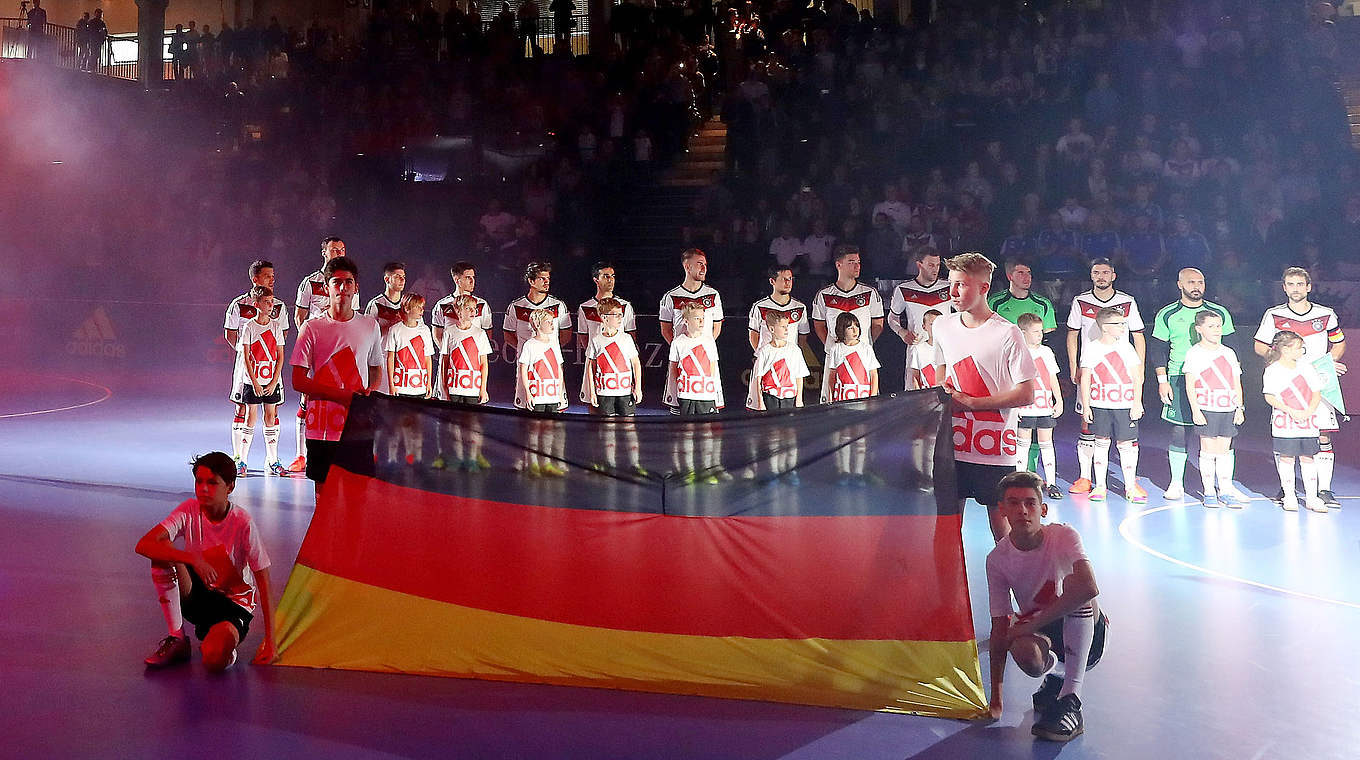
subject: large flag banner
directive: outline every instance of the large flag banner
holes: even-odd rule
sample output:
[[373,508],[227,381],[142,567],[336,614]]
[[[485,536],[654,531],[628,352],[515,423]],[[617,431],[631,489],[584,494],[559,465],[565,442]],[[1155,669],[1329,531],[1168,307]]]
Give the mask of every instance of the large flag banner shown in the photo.
[[964,567],[947,396],[931,390],[785,412],[704,418],[543,415],[377,396],[355,399],[343,439],[358,454],[333,465],[277,613],[280,664],[650,691],[971,718],[986,712]]

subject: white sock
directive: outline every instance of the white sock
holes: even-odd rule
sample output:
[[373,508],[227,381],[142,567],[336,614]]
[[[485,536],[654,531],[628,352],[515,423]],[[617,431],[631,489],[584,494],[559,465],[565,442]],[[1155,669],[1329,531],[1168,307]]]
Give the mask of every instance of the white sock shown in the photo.
[[306,457],[306,451],[305,439],[306,429],[305,407],[300,406],[298,415],[296,421],[296,435],[297,455],[301,457]]
[[248,463],[249,453],[254,437],[254,427],[246,427],[243,431],[241,437],[241,448],[239,461]]
[[167,627],[168,633],[174,636],[183,636],[183,621],[180,603],[176,571],[172,568],[153,567],[151,571],[152,580],[157,592],[158,598]]
[[1090,437],[1084,436],[1078,439],[1077,448],[1077,454],[1079,463],[1080,477],[1082,479],[1090,480],[1092,475],[1093,459],[1095,448],[1095,440]]
[[1086,670],[1086,664],[1094,638],[1096,619],[1094,613],[1085,617],[1078,617],[1079,612],[1067,615],[1063,619],[1064,657],[1063,685],[1059,697],[1074,694],[1080,699],[1082,684]]
[[1234,473],[1235,457],[1231,451],[1225,454],[1218,454],[1216,461],[1216,469],[1220,491],[1223,492],[1230,492],[1236,489],[1233,483]]
[[[1305,493],[1309,499],[1317,499],[1320,487],[1319,469],[1316,464],[1316,458],[1304,458],[1299,458],[1300,468],[1305,489]],[[1291,467],[1290,479],[1292,484],[1293,476]],[[1292,488],[1286,490],[1292,492]]]
[[[1276,463],[1282,489],[1284,492],[1286,501],[1292,500],[1296,497],[1295,490],[1295,470],[1293,458],[1287,459],[1277,456]],[[1311,465],[1303,465],[1303,467],[1306,471]]]
[[616,431],[607,425],[601,426],[601,434],[603,438],[603,446],[605,458],[605,463],[611,468],[617,468],[617,438]]
[[640,450],[637,430],[630,423],[624,433],[624,441],[627,453],[629,463],[632,467],[636,468],[640,466]]
[[267,463],[271,464],[279,461],[278,452],[278,446],[280,434],[280,427],[277,423],[272,426],[266,425],[263,429],[267,455]]
[[1317,473],[1318,485],[1319,490],[1331,490],[1334,465],[1334,453],[1330,449],[1330,443],[1328,443],[1329,450],[1322,451],[1313,457]]
[[853,474],[860,475],[864,474],[867,457],[867,442],[861,439],[852,444],[852,456],[851,461]]
[[1202,446],[1199,457],[1199,467],[1205,496],[1217,495],[1217,490],[1215,486],[1216,461],[1217,455],[1204,452]]
[[231,431],[231,437],[233,458],[237,460],[241,460],[241,443],[244,430],[246,429],[244,416],[234,419]]
[[1136,485],[1136,475],[1139,450],[1137,440],[1133,441],[1123,441],[1118,443],[1117,447],[1119,451],[1121,468],[1124,480],[1124,485],[1126,492]]
[[1103,439],[1095,441],[1092,447],[1092,465],[1094,488],[1105,488],[1108,468],[1109,446],[1109,440]]
[[1017,437],[1016,448],[1016,453],[1014,463],[1014,469],[1017,471],[1024,471],[1027,469],[1028,453],[1031,443],[1031,439]]
[[1052,485],[1056,483],[1056,458],[1054,445],[1051,440],[1046,442],[1039,441],[1040,459],[1044,473],[1044,480],[1046,485]]

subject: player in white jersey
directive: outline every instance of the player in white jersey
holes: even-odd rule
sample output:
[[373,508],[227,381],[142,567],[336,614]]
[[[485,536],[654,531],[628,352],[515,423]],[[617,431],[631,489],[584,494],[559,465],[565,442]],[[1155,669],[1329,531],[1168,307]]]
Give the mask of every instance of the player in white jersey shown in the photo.
[[[822,403],[831,403],[863,399],[878,395],[880,364],[870,342],[861,338],[861,323],[853,313],[843,311],[837,315],[833,328],[835,339],[829,346],[826,358],[826,375],[828,379]],[[839,486],[863,486],[867,484],[865,469],[867,458],[867,445],[861,427],[856,426],[836,432],[834,439],[836,444],[835,463]]]
[[[392,327],[405,321],[403,296],[406,280],[406,266],[400,262],[393,261],[384,265],[383,272],[384,292],[373,298],[366,304],[363,313],[376,319],[379,325],[382,338],[385,342]],[[390,382],[390,372],[384,372],[381,384],[375,390],[382,393],[390,393],[394,392]]]
[[[586,349],[587,402],[594,413],[610,417],[634,417],[636,405],[642,398],[640,357],[633,336],[624,329],[625,306],[618,298],[597,298],[592,305],[600,327],[594,332]],[[641,465],[637,430],[630,420],[614,425],[600,425],[606,467],[610,470],[617,470],[619,442],[622,438],[629,465],[635,474],[645,477],[648,473]]]
[[[658,315],[662,337],[669,345],[686,330],[684,311],[689,305],[697,305],[703,309],[703,332],[710,335],[715,342],[721,333],[723,322],[723,309],[721,297],[717,291],[706,284],[707,266],[706,254],[698,248],[690,248],[681,253],[681,257],[684,279],[681,284],[666,292],[660,299]],[[675,413],[679,413],[679,402],[673,376],[669,373],[661,401]],[[717,407],[722,408],[724,402],[721,385],[719,381]]]
[[1036,367],[1036,383],[1033,403],[1018,409],[1017,446],[1016,471],[1027,470],[1029,448],[1032,439],[1037,439],[1045,480],[1045,496],[1056,500],[1062,498],[1061,490],[1056,487],[1056,457],[1053,442],[1053,431],[1063,410],[1062,394],[1058,383],[1056,359],[1052,350],[1043,344],[1043,318],[1031,312],[1018,316],[1017,324],[1025,340],[1027,349]]
[[[678,414],[684,417],[697,417],[717,414],[721,404],[721,386],[716,343],[707,323],[709,319],[705,305],[697,300],[684,305],[681,310],[683,332],[674,336],[668,355],[668,386],[675,389]],[[690,434],[680,436],[672,453],[676,471],[687,483],[700,482],[717,483],[732,477],[720,467],[720,453],[711,426],[705,424]]]
[[935,356],[935,347],[933,335],[933,324],[943,313],[933,308],[923,313],[918,340],[909,347],[909,389],[921,389],[941,386],[941,378],[936,375]]
[[[490,343],[480,317],[484,302],[469,294],[463,294],[453,299],[453,317],[446,323],[440,348],[443,397],[455,404],[470,405],[485,404],[488,399],[487,386],[488,356],[491,352]],[[454,466],[470,472],[490,469],[490,462],[484,457],[482,449],[482,430],[479,422],[474,415],[466,425],[452,425]],[[442,432],[436,436],[437,455],[431,466],[442,470],[446,465]]]
[[[391,326],[383,337],[383,346],[386,362],[387,387],[393,395],[405,398],[430,398],[433,394],[432,371],[432,359],[435,349],[430,329],[423,319],[425,298],[416,292],[403,296],[401,304],[402,321]],[[387,454],[389,462],[401,461],[404,449],[406,464],[413,464],[422,458],[423,446],[423,432],[416,415],[403,415],[395,435],[388,440]]]
[[286,471],[278,457],[279,423],[276,409],[283,399],[281,376],[283,360],[284,333],[279,320],[270,318],[277,308],[271,289],[256,285],[250,293],[256,313],[254,318],[242,323],[238,335],[238,362],[243,366],[236,398],[249,410],[236,464],[238,478],[247,473],[248,456],[256,420],[263,414],[263,424],[267,455],[266,462],[269,472],[275,476],[284,475]]
[[1235,508],[1242,508],[1249,499],[1233,486],[1234,458],[1230,457],[1231,443],[1244,419],[1244,404],[1240,377],[1241,369],[1234,350],[1222,344],[1223,320],[1216,312],[1204,311],[1195,316],[1194,328],[1200,340],[1186,351],[1182,368],[1186,381],[1187,399],[1200,441],[1200,468],[1204,489],[1203,503],[1207,507],[1217,507],[1224,503]]
[[[1146,364],[1146,341],[1143,333],[1144,325],[1135,300],[1128,294],[1115,289],[1116,271],[1110,259],[1096,258],[1091,261],[1089,271],[1093,288],[1074,296],[1067,320],[1068,333],[1066,343],[1070,379],[1075,384],[1079,381],[1080,354],[1101,337],[1101,330],[1096,324],[1096,315],[1101,308],[1114,308],[1120,311],[1127,325],[1127,335],[1142,364]],[[1086,428],[1085,415],[1077,445],[1079,477],[1068,490],[1072,493],[1090,493],[1092,486],[1092,465],[1096,441]],[[1082,404],[1079,396],[1077,406]]]
[[1010,531],[1005,519],[997,509],[998,497],[997,485],[1002,477],[1015,469],[1017,416],[1014,409],[1032,402],[1037,373],[1018,327],[993,312],[986,304],[995,265],[983,255],[971,251],[948,259],[951,300],[957,312],[939,317],[934,324],[937,374],[944,378],[944,387],[953,401],[953,431],[960,512],[966,499],[972,497],[987,508],[993,536],[998,542]]
[[[635,340],[637,328],[635,312],[630,302],[615,295],[616,269],[612,263],[600,261],[592,266],[592,279],[596,287],[595,295],[580,305],[577,310],[577,336],[578,348],[583,352],[588,350],[593,339],[600,333],[603,323],[599,308],[601,302],[608,299],[616,300],[621,307],[620,329]],[[581,401],[588,404],[590,371],[583,372],[580,394]]]
[[[763,316],[763,324],[770,337],[758,350],[752,370],[753,379],[758,390],[757,411],[779,411],[800,408],[804,405],[803,394],[804,379],[809,375],[801,347],[789,340],[793,325],[788,314],[782,310],[772,309]],[[800,479],[795,469],[798,458],[797,434],[792,426],[780,425],[771,429],[765,438],[763,455],[752,459],[762,459],[767,463],[771,477],[782,477],[790,485],[799,485]],[[755,474],[743,472],[743,476]]]
[[[547,309],[536,309],[529,314],[529,320],[535,331],[534,335],[521,343],[517,360],[519,383],[525,392],[522,401],[517,401],[517,406],[537,413],[554,413],[565,409],[567,405],[560,340],[557,334],[559,318],[554,312]],[[531,476],[545,475],[560,476],[567,474],[564,462],[565,446],[565,435],[554,423],[541,419],[527,420],[526,458],[521,462]]]
[[[240,449],[247,429],[253,429],[253,425],[247,428],[247,408],[237,397],[244,381],[242,356],[238,346],[238,333],[242,324],[256,318],[256,311],[250,289],[245,293],[235,298],[227,307],[224,325],[224,337],[235,356],[230,397],[235,406],[232,429],[232,453],[235,460],[243,460]],[[275,279],[275,269],[271,261],[257,260],[251,263],[248,271],[251,287],[261,286],[273,290]],[[271,317],[282,334],[287,332],[289,325],[285,302],[274,298]]]
[[[550,294],[552,266],[550,262],[534,261],[526,265],[525,278],[528,288],[527,294],[512,301],[506,309],[502,327],[505,344],[518,354],[524,342],[538,333],[531,321],[534,312],[544,311],[553,316],[559,348],[570,345],[572,333],[572,323],[570,311],[565,303]],[[530,404],[525,393],[525,388],[518,381],[521,376],[518,372],[514,404],[520,408],[529,408]]]
[[[867,343],[872,344],[882,332],[884,325],[884,311],[882,299],[875,287],[857,281],[861,270],[861,252],[853,245],[839,245],[835,252],[836,281],[816,294],[811,307],[812,328],[825,347],[828,357],[837,340],[833,329],[839,313],[851,313],[858,322],[862,341],[867,336]],[[824,366],[822,383],[821,402],[827,402],[831,377]]]
[[[801,353],[807,348],[807,336],[810,332],[807,310],[803,303],[791,295],[794,279],[792,267],[776,265],[771,266],[768,271],[771,293],[753,304],[748,314],[748,341],[756,355],[770,340],[770,331],[766,320],[771,315],[780,316],[790,327],[791,335],[796,337],[796,341],[792,342],[793,348]],[[747,408],[756,410],[760,393],[757,374],[753,370],[749,384],[746,402]]]
[[[1297,333],[1304,341],[1304,357],[1323,378],[1345,374],[1347,367],[1339,361],[1345,351],[1345,339],[1336,312],[1330,308],[1312,303],[1309,299],[1312,290],[1311,277],[1304,268],[1290,267],[1284,271],[1283,285],[1288,301],[1267,310],[1255,335],[1255,352],[1265,357],[1276,333],[1286,330]],[[1319,484],[1319,496],[1330,508],[1339,509],[1340,505],[1331,488],[1334,465],[1334,456],[1331,434],[1339,429],[1337,409],[1324,398],[1318,410],[1320,424],[1319,451],[1315,459]],[[1336,399],[1340,399],[1340,387],[1335,386]],[[1333,385],[1324,380],[1324,389]]]
[[442,344],[443,332],[448,325],[456,321],[456,308],[455,301],[459,296],[467,295],[474,299],[476,305],[473,319],[482,330],[489,333],[493,326],[492,312],[486,301],[473,293],[476,283],[476,270],[472,263],[460,260],[451,266],[450,273],[454,286],[454,292],[436,302],[431,311],[430,323],[435,341]]
[[[941,256],[934,247],[924,247],[917,250],[914,255],[917,271],[915,277],[900,284],[893,290],[887,320],[889,328],[902,339],[908,348],[907,354],[909,363],[913,354],[912,347],[920,341],[926,312],[934,311],[937,315],[952,312],[953,308],[950,302],[948,281],[940,279]],[[907,388],[911,389],[912,368],[909,364],[906,374]]]
[[[331,259],[347,256],[344,241],[338,237],[331,236],[323,239],[321,246],[321,254],[323,258],[323,267],[300,281],[295,301],[295,320],[300,334],[301,327],[308,319],[324,315],[328,311],[330,304],[327,279],[324,273],[324,267]],[[296,436],[298,456],[289,466],[289,472],[303,472],[306,468],[305,441],[306,437],[306,395],[300,393]],[[358,285],[356,280],[351,306],[351,312],[360,312]]]
[[1329,509],[1319,494],[1315,457],[1319,451],[1319,410],[1321,402],[1322,379],[1312,365],[1303,360],[1306,356],[1303,338],[1294,332],[1285,330],[1277,332],[1267,353],[1268,364],[1263,377],[1262,391],[1267,402],[1272,408],[1271,421],[1273,444],[1283,495],[1277,500],[1286,511],[1298,511],[1299,506],[1295,491],[1294,461],[1298,460],[1305,488],[1305,502],[1309,510],[1324,513]]
[[383,357],[380,331],[375,319],[356,313],[353,308],[354,294],[357,288],[357,267],[347,257],[337,256],[328,261],[323,270],[332,303],[326,313],[303,323],[291,356],[293,387],[313,400],[307,406],[307,476],[315,482],[318,496],[331,464],[338,459],[355,474],[370,474],[373,466],[373,441],[340,441],[350,402],[355,394],[366,394],[377,385],[383,371]]
[[1093,463],[1094,486],[1090,493],[1091,501],[1104,501],[1108,493],[1106,485],[1110,440],[1116,441],[1124,480],[1126,500],[1138,503],[1147,501],[1147,492],[1138,485],[1136,477],[1138,456],[1138,422],[1143,414],[1142,392],[1145,376],[1144,363],[1127,340],[1127,322],[1122,309],[1115,307],[1102,307],[1097,314],[1097,323],[1102,331],[1101,339],[1083,348],[1079,378],[1079,397],[1082,403],[1084,423],[1095,439]]

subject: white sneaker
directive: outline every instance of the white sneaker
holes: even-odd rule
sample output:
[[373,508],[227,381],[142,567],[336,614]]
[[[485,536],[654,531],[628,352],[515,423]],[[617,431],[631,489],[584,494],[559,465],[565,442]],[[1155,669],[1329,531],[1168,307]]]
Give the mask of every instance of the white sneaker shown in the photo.
[[1166,501],[1183,501],[1185,497],[1185,492],[1181,483],[1171,483],[1163,494]]
[[1241,509],[1250,501],[1250,497],[1232,486],[1220,489],[1219,497],[1228,507]]
[[1287,494],[1280,502],[1280,505],[1284,511],[1291,512],[1298,512],[1300,507],[1297,497],[1291,494]]
[[1325,513],[1329,511],[1325,502],[1319,496],[1308,496],[1305,501],[1307,509],[1314,512]]

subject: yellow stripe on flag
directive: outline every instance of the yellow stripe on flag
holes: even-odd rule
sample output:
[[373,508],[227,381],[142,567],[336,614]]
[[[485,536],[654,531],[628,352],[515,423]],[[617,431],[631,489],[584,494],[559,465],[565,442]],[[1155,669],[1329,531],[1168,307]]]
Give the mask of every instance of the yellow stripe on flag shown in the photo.
[[277,638],[281,665],[419,674],[684,694],[965,718],[979,717],[987,708],[974,641],[957,642],[716,637],[639,632],[567,624],[481,610],[405,594],[341,578],[297,564],[278,610]]

